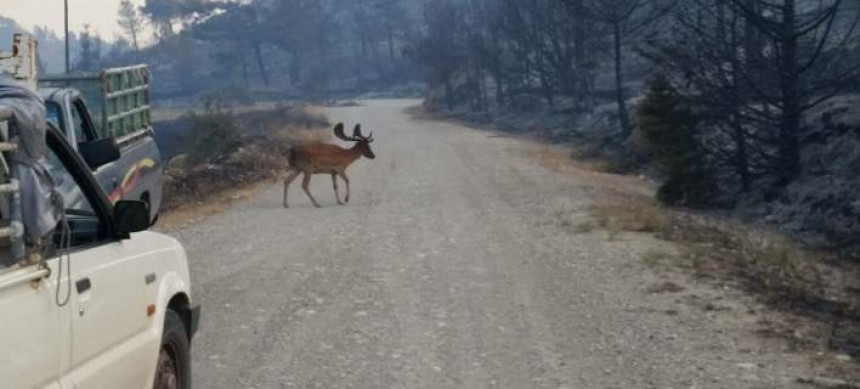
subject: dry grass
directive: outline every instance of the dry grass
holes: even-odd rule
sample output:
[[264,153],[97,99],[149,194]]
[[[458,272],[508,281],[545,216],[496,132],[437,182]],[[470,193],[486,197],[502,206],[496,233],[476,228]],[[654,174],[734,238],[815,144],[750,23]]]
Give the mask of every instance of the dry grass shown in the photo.
[[637,196],[642,199],[648,199],[652,197],[656,187],[654,183],[641,176],[639,179],[607,172],[606,163],[595,160],[575,160],[576,152],[571,152],[568,147],[561,145],[552,145],[538,141],[530,142],[530,147],[526,147],[522,152],[525,157],[551,171],[561,173],[574,178],[587,189],[603,195],[608,194],[625,197],[630,196]]
[[[609,232],[611,240],[624,233],[650,233],[660,238],[680,245],[680,254],[674,264],[693,270],[697,275],[715,277],[720,273],[726,276],[740,276],[759,289],[767,290],[782,295],[803,296],[820,295],[822,291],[822,282],[818,266],[820,253],[812,252],[777,234],[706,216],[693,214],[664,208],[651,199],[638,195],[624,195],[616,193],[601,196],[592,207],[593,217],[597,224]],[[644,261],[652,265],[664,262],[665,258],[654,253],[646,252],[643,256]]]
[[233,203],[248,199],[273,182],[275,180],[264,180],[243,187],[224,189],[212,193],[198,201],[188,200],[180,206],[163,213],[159,218],[158,227],[170,229],[198,221],[206,217],[218,214],[230,207]]
[[664,250],[656,249],[649,249],[640,255],[641,260],[647,265],[651,267],[657,267],[662,266],[675,259],[674,255]]
[[[719,284],[734,284],[752,293],[781,311],[786,311],[805,318],[809,331],[807,342],[814,339],[813,344],[827,347],[837,353],[860,355],[860,276],[860,266],[854,266],[834,260],[834,254],[810,249],[783,235],[757,227],[682,210],[664,208],[651,199],[635,192],[625,194],[617,189],[624,187],[615,185],[612,190],[601,190],[591,210],[594,223],[607,231],[609,240],[618,240],[625,234],[646,233],[676,244],[677,254],[654,249],[641,253],[641,259],[648,267],[664,269],[681,269],[701,279],[712,280]],[[651,293],[672,292],[667,285],[657,285]],[[797,339],[787,336],[789,343],[801,348]]]
[[610,231],[617,231],[659,233],[665,231],[669,222],[666,212],[650,200],[636,196],[627,196],[623,198],[618,196],[603,197],[592,206],[593,215],[598,225]]
[[817,332],[816,339],[839,352],[860,354],[860,337],[851,334],[860,334],[860,266],[835,261],[832,253],[810,249],[782,234],[713,215],[663,207],[654,200],[655,185],[645,179],[605,173],[601,167],[593,163],[573,160],[570,152],[560,147],[537,144],[525,151],[528,158],[549,170],[570,176],[592,195],[591,220],[576,225],[568,220],[566,228],[573,233],[589,232],[598,228],[606,231],[608,241],[620,240],[629,234],[648,234],[675,244],[677,250],[652,249],[641,253],[640,258],[646,266],[662,269],[679,269],[719,284],[733,284],[749,291],[775,307],[812,319],[816,326],[831,329]]
[[566,174],[575,178],[596,195],[591,211],[592,220],[575,225],[569,221],[565,227],[576,233],[589,232],[596,228],[605,229],[609,240],[618,240],[628,233],[647,233],[679,245],[679,253],[675,255],[660,251],[648,251],[642,254],[642,260],[650,266],[668,265],[685,268],[702,277],[743,279],[749,286],[776,296],[792,296],[805,299],[823,297],[823,283],[820,267],[822,253],[809,250],[778,234],[709,216],[663,207],[653,197],[654,185],[645,180],[603,172],[601,167],[592,162],[575,161],[564,148],[541,144],[537,144],[525,151],[527,157],[549,170]]

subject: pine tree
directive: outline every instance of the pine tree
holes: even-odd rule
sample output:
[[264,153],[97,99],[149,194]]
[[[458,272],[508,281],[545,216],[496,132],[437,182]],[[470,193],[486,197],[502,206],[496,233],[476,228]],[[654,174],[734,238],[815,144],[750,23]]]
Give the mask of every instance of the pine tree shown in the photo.
[[637,114],[639,129],[644,140],[648,143],[649,151],[657,167],[666,179],[658,191],[657,198],[665,204],[697,207],[705,205],[715,196],[716,188],[713,178],[706,167],[695,135],[696,123],[695,115],[683,104],[681,97],[665,77],[658,76],[652,81],[646,96],[639,107]]

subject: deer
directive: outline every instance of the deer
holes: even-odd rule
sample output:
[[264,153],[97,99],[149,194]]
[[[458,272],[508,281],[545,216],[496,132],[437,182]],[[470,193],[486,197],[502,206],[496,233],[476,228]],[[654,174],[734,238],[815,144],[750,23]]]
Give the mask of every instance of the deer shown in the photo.
[[344,132],[344,123],[338,123],[333,130],[336,137],[347,142],[355,142],[353,147],[346,149],[336,145],[318,142],[304,143],[291,148],[287,153],[288,167],[287,175],[284,181],[283,206],[288,209],[288,188],[300,174],[304,174],[302,185],[303,189],[315,207],[322,208],[308,189],[313,174],[327,174],[331,176],[337,204],[342,205],[337,180],[338,176],[346,183],[345,203],[350,201],[350,181],[346,173],[346,169],[360,158],[374,159],[375,155],[369,145],[374,142],[372,131],[367,137],[362,134],[360,124],[355,125],[352,136],[346,136]]

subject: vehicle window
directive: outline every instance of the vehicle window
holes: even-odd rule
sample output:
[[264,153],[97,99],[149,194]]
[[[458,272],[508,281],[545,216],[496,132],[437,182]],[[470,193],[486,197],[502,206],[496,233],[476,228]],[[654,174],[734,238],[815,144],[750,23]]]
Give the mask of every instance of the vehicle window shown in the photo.
[[75,138],[78,143],[85,143],[94,140],[89,136],[89,132],[84,129],[88,124],[84,118],[85,118],[86,107],[79,99],[73,103],[72,112],[72,116]]
[[[70,231],[72,235],[72,247],[87,244],[98,240],[101,222],[92,205],[85,195],[82,189],[54,152],[49,149],[47,156],[48,167],[59,193],[63,200],[65,216],[68,222]],[[55,234],[55,242],[60,243],[60,233],[62,229],[58,228]]]
[[63,128],[61,108],[58,104],[50,102],[46,104],[46,112],[47,120],[58,128]]

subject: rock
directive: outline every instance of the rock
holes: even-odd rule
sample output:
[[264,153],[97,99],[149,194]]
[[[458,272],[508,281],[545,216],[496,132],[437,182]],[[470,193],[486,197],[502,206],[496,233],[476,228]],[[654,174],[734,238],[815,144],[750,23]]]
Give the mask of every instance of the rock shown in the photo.
[[661,283],[650,287],[645,291],[650,294],[671,293],[677,293],[683,291],[684,289],[683,287],[673,282],[669,281],[665,281]]
[[758,368],[758,364],[749,362],[745,363],[740,363],[736,364],[736,366],[742,369],[747,370],[752,370]]

